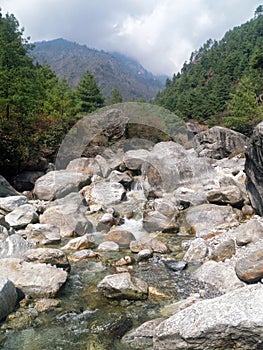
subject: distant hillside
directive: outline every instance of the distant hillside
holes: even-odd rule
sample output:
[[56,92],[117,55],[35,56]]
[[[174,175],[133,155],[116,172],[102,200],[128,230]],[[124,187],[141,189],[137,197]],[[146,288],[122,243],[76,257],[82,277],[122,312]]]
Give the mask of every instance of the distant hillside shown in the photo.
[[[263,6],[258,8],[254,18],[246,23],[227,32],[220,42],[209,39],[199,50],[192,53],[189,62],[185,63],[180,73],[174,76],[172,80],[167,80],[165,89],[159,93],[156,99],[156,103],[174,112],[184,119],[197,119],[201,121],[209,121],[210,125],[222,123],[227,126],[244,131],[248,125],[257,122],[262,116],[263,84],[263,14],[260,10]],[[246,126],[242,125],[245,121]]]
[[111,95],[112,89],[118,89],[125,101],[137,100],[143,98],[146,100],[152,100],[156,95],[164,86],[164,77],[157,77],[147,71],[136,61],[118,53],[109,53],[102,51],[91,49],[84,45],[80,45],[63,39],[58,39],[50,41],[36,42],[32,54],[40,64],[49,64],[51,68],[59,78],[66,77],[71,85],[75,87],[79,82],[84,73],[88,70],[94,75],[99,86],[104,96],[108,99]]

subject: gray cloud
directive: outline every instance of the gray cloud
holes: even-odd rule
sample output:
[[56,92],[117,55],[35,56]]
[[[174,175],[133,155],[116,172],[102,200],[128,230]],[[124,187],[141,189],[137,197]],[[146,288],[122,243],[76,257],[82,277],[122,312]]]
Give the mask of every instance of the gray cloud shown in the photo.
[[254,10],[263,2],[258,0],[191,0],[185,1],[177,0],[64,0],[2,0],[2,13],[8,12],[13,13],[26,30],[24,35],[29,35],[33,41],[46,40],[62,37],[91,47],[108,51],[119,51],[137,59],[148,69],[155,73],[162,73],[171,74],[179,71],[184,61],[188,59],[192,51],[199,48],[208,38],[220,39],[227,30],[244,22],[253,16]]

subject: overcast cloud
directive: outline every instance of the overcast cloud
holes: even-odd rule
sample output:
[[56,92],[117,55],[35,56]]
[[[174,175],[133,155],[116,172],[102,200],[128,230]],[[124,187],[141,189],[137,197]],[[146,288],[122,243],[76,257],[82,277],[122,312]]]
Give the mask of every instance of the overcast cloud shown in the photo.
[[1,0],[2,13],[13,13],[25,30],[25,35],[30,36],[32,41],[49,40],[57,38],[62,38],[84,44],[90,47],[107,51],[117,51],[135,58],[147,69],[157,74],[172,74],[178,72],[184,63],[190,56],[191,52],[199,48],[208,38],[220,39],[227,30],[243,23],[252,17],[257,6],[263,3],[263,0],[145,0]]

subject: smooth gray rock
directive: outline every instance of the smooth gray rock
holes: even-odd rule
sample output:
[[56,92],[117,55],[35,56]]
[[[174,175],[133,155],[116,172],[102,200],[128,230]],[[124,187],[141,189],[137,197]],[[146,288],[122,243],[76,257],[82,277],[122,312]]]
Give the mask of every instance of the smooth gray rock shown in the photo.
[[241,208],[243,204],[245,199],[242,194],[241,189],[240,191],[239,187],[235,186],[231,185],[233,186],[221,187],[217,189],[210,190],[207,194],[207,200],[211,203],[223,205],[225,205],[229,204],[235,207]]
[[14,310],[17,300],[17,294],[16,289],[14,285],[9,279],[0,277],[0,321],[2,320],[10,313]]
[[109,232],[105,237],[103,240],[104,242],[109,241],[110,241],[114,242],[118,244],[120,248],[129,248],[131,242],[136,240],[135,236],[130,232],[126,230],[119,229],[115,229],[110,231]]
[[65,197],[67,195],[72,192],[77,192],[83,187],[91,183],[91,174],[84,174],[75,172],[71,172],[63,170],[58,171],[51,171],[46,174],[38,179],[35,184],[34,190],[34,194],[38,199],[47,200],[53,200],[57,198]]
[[85,234],[85,235],[71,239],[66,245],[61,248],[61,249],[68,250],[73,250],[82,249],[93,248],[95,245],[95,240],[92,234]]
[[26,204],[28,201],[27,197],[23,196],[11,196],[7,197],[0,197],[0,213],[5,215],[14,210],[20,206]]
[[157,253],[168,253],[169,251],[169,249],[165,244],[158,240],[152,237],[145,235],[139,239],[130,243],[130,248],[132,252],[137,253],[142,250],[149,249]]
[[198,154],[203,157],[207,157],[217,159],[227,158],[231,153],[236,152],[244,152],[247,140],[246,136],[235,131],[219,126],[215,126],[210,129],[199,133],[194,137],[193,141],[194,147]]
[[208,247],[204,239],[200,238],[196,238],[191,242],[189,247],[185,255],[184,256],[184,260],[188,262],[195,263],[203,262],[207,256],[208,254]]
[[121,184],[117,182],[99,182],[84,188],[82,192],[82,193],[88,204],[101,204],[107,206],[118,204],[124,199],[126,192],[122,184]]
[[65,283],[67,279],[67,272],[59,268],[52,266],[40,263],[34,263],[24,262],[20,259],[16,258],[7,258],[1,259],[0,270],[0,275],[1,277],[10,279],[18,289],[22,290],[23,293],[28,296],[34,298],[53,297],[57,294],[59,290]]
[[156,211],[144,211],[143,216],[143,227],[147,232],[166,231],[178,231],[178,227],[175,221],[175,215],[166,216],[160,212]]
[[103,295],[110,299],[132,299],[130,300],[146,299],[148,295],[148,287],[147,283],[138,278],[132,276],[127,272],[123,273],[111,275],[106,276],[98,285],[99,290],[103,293]]
[[97,175],[101,176],[101,173],[100,168],[97,162],[94,158],[90,158],[82,157],[83,158],[78,158],[71,161],[70,162],[67,166],[66,170],[70,172],[75,172],[90,175],[90,176]]
[[259,307],[263,302],[263,286],[260,284],[245,287],[213,299],[209,299],[198,302],[177,313],[163,322],[155,329],[153,343],[153,349],[160,350],[230,350],[234,349],[245,350],[257,350],[262,348],[263,340],[263,310]]
[[30,242],[34,242],[36,244],[46,245],[47,244],[55,244],[60,242],[61,241],[60,230],[58,227],[50,224],[42,224],[36,223],[38,224],[31,224],[27,225],[25,232],[24,232],[27,238]]
[[142,167],[142,175],[144,188],[147,194],[162,192],[170,192],[183,184],[190,183],[197,181],[201,178],[211,177],[214,171],[213,169],[207,160],[203,158],[199,158],[193,153],[187,151],[180,145],[171,141],[167,142],[161,142],[155,145],[149,155],[147,160]]
[[15,229],[20,229],[24,228],[29,224],[38,222],[39,219],[37,214],[33,205],[27,204],[25,204],[20,206],[5,216],[5,220],[9,225]]
[[215,229],[224,228],[228,228],[235,224],[239,223],[236,216],[231,206],[220,206],[213,204],[203,204],[201,205],[195,206],[183,211],[180,217],[180,230],[184,233],[194,233],[198,237],[204,238]]
[[120,172],[116,170],[113,170],[110,174],[108,178],[109,181],[112,182],[117,182],[122,184],[126,189],[130,189],[131,187],[132,181],[133,183],[133,178],[126,172]]
[[263,122],[260,122],[254,130],[253,134],[249,141],[246,153],[245,171],[247,176],[246,183],[247,192],[250,199],[252,205],[255,210],[259,215],[263,216]]
[[97,249],[97,250],[102,252],[109,251],[119,251],[120,249],[119,245],[116,243],[112,241],[106,241],[99,244],[99,245]]

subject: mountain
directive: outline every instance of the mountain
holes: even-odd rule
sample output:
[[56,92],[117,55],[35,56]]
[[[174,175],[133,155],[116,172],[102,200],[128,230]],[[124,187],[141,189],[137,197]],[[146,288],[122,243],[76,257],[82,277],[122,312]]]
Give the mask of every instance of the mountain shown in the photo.
[[210,125],[221,124],[241,131],[254,124],[263,118],[262,110],[263,94],[263,13],[258,13],[253,19],[227,32],[219,42],[210,39],[198,50],[193,52],[188,62],[184,64],[181,72],[175,75],[172,80],[167,80],[165,89],[158,94],[155,103],[172,111],[185,120],[192,119],[209,122]]
[[79,44],[62,39],[55,39],[57,40],[36,42],[32,54],[37,62],[41,64],[49,64],[50,68],[54,71],[59,78],[65,77],[74,88],[79,82],[84,73],[88,70],[94,75],[99,86],[104,96],[109,100],[112,90],[116,89],[120,91],[124,101],[128,101],[142,99],[149,100],[153,99],[156,95],[164,86],[164,81],[166,77],[159,77],[155,76],[142,67],[138,62],[119,53],[110,53],[88,48],[87,46]]

